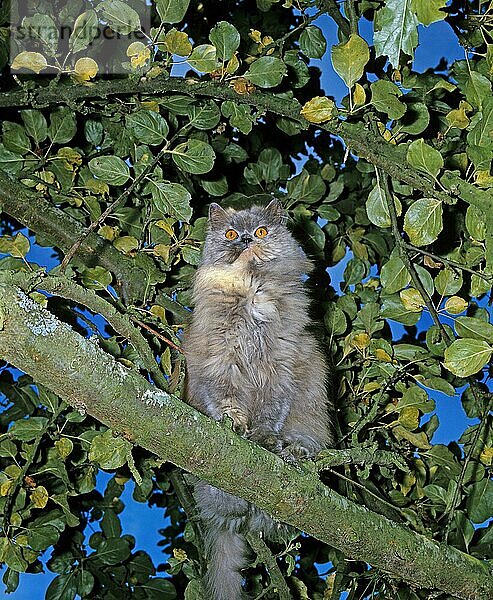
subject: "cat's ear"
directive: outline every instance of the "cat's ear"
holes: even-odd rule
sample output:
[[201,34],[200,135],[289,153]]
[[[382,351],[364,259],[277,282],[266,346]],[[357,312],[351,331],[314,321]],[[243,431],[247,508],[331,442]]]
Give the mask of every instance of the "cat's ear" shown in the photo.
[[219,226],[225,223],[228,219],[228,214],[218,203],[212,202],[209,207],[208,219],[212,226]]
[[274,199],[266,206],[265,210],[268,216],[278,223],[283,225],[287,222],[288,218],[288,214],[287,213],[278,199]]

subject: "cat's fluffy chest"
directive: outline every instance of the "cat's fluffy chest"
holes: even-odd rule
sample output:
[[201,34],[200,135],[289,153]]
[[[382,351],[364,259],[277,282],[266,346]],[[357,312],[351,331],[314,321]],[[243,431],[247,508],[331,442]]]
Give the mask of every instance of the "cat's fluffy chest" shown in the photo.
[[239,265],[213,265],[202,267],[197,275],[197,284],[202,288],[202,294],[206,290],[208,295],[213,297],[214,301],[210,307],[214,312],[227,313],[229,317],[236,315],[245,321],[249,332],[252,325],[279,319],[279,304],[278,299],[279,291],[275,292],[267,282],[262,277]]

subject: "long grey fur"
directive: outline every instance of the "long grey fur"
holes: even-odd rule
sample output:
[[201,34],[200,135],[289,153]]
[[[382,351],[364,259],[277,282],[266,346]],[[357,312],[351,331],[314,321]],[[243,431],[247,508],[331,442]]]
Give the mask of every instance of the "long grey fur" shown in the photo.
[[[315,339],[309,330],[308,300],[303,285],[303,276],[311,270],[311,263],[286,227],[286,216],[279,202],[273,201],[266,207],[254,206],[246,210],[224,209],[212,203],[202,261],[197,271],[193,293],[195,307],[192,322],[183,341],[187,363],[186,399],[195,408],[217,420],[229,415],[237,432],[290,460],[312,456],[331,443],[331,427],[327,402],[327,366]],[[257,532],[269,537],[276,532],[279,524],[247,502],[198,480],[194,493],[204,527],[208,567],[204,582],[208,600],[238,600],[246,598],[242,585],[241,571],[250,561],[244,532]]]

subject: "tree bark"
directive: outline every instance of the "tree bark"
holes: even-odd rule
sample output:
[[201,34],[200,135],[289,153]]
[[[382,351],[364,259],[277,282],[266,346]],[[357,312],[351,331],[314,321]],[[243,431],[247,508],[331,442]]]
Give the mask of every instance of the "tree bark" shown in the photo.
[[321,483],[314,469],[298,470],[271,453],[234,434],[229,428],[202,415],[178,399],[154,387],[136,371],[129,370],[105,352],[93,341],[84,338],[28,297],[18,284],[26,290],[33,288],[38,274],[27,275],[0,273],[0,357],[32,376],[35,381],[47,387],[77,409],[82,410],[141,446],[216,486],[252,502],[278,519],[288,523],[337,548],[350,558],[364,561],[417,587],[441,590],[458,598],[488,600],[493,597],[493,578],[487,564],[452,547],[431,540],[347,500]]

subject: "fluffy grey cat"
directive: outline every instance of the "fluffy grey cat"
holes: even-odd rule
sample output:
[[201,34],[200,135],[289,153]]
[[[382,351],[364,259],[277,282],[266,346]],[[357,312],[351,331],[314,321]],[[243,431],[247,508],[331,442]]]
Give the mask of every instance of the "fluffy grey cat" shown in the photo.
[[[286,215],[279,202],[273,201],[266,207],[254,206],[246,210],[223,209],[216,203],[211,204],[203,257],[197,272],[193,291],[195,307],[192,322],[184,341],[187,369],[186,400],[195,408],[217,420],[229,415],[237,432],[289,460],[313,456],[331,441],[326,385],[327,367],[313,335],[309,331],[308,301],[303,286],[303,277],[311,268],[311,263],[286,227]],[[238,600],[243,597],[241,570],[249,563],[244,531],[272,534],[277,526],[271,518],[245,501],[200,481],[195,486],[195,496],[204,526],[208,568],[204,583],[208,600]]]

